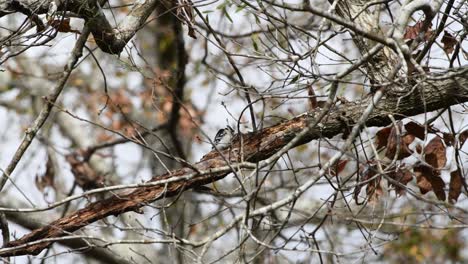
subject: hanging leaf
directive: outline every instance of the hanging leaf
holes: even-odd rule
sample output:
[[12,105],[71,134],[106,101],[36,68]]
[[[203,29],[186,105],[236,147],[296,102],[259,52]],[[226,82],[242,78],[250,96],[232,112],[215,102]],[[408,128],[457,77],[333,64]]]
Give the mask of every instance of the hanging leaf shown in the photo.
[[460,147],[462,147],[463,146],[465,142],[468,137],[468,129],[460,133],[459,138],[460,143]]
[[366,196],[369,201],[377,201],[379,197],[383,194],[383,190],[381,184],[381,180],[382,176],[374,177],[377,173],[377,165],[375,161],[371,161],[362,169],[360,169],[361,179],[360,183],[355,187],[353,195],[356,203],[359,204],[358,197],[363,187],[366,186]]
[[[419,21],[413,26],[407,26],[406,29],[404,36],[404,39],[415,40],[418,36],[422,31],[425,25],[424,21]],[[423,38],[425,41],[429,40],[433,33],[433,32],[432,28],[431,30],[432,24],[431,22],[428,26],[428,29],[424,32],[424,36]]]
[[381,177],[377,177],[377,178],[369,182],[368,186],[367,184],[366,192],[367,196],[369,199],[369,201],[373,202],[378,201],[378,200],[383,194],[383,189],[381,183]]
[[443,139],[444,143],[448,146],[453,146],[455,143],[455,138],[454,134],[450,133],[443,133]]
[[190,1],[184,0],[182,0],[178,2],[176,14],[177,12],[177,17],[179,18],[187,25],[188,29],[188,35],[193,38],[195,39],[197,38],[195,33],[194,24],[195,21],[193,7],[193,3]]
[[389,186],[393,186],[398,197],[402,195],[406,192],[406,188],[405,188],[401,186],[402,185],[406,186],[413,178],[413,174],[408,169],[404,167],[399,167],[396,171],[392,171],[392,172],[388,174],[388,177],[401,184],[392,183],[390,180],[388,183]]
[[449,202],[453,204],[456,202],[458,198],[461,193],[463,183],[463,179],[462,177],[459,168],[455,171],[451,172],[450,177],[451,175],[449,186]]
[[445,165],[447,160],[446,155],[446,148],[443,142],[440,137],[435,137],[430,141],[424,149],[425,155],[425,161],[433,167],[433,168],[438,169],[442,169]]
[[375,143],[377,146],[377,150],[384,148],[388,144],[388,140],[392,127],[387,127],[380,129],[376,134],[376,138]]
[[415,173],[417,182],[417,186],[419,187],[422,194],[425,194],[431,191],[432,191],[432,186],[429,180],[427,180],[431,177],[432,173],[432,169],[426,166],[420,166],[414,168]]
[[430,167],[423,165],[421,165],[414,168],[414,171],[416,176],[417,184],[422,194],[426,194],[427,192],[432,191],[436,194],[437,198],[442,201],[445,201],[446,195],[444,190],[445,184],[441,177],[439,172]]
[[330,170],[330,174],[334,176],[338,175],[339,173],[343,171],[346,166],[348,162],[348,160],[340,160],[335,164],[334,168],[331,168]]
[[444,51],[448,54],[450,54],[454,51],[455,45],[459,44],[458,43],[457,39],[448,32],[444,30],[444,34],[441,40],[442,44],[443,42],[443,47]]
[[316,95],[313,88],[312,84],[308,84],[308,95],[310,107],[311,110],[316,109],[318,106]]
[[424,140],[425,136],[425,127],[415,122],[412,121],[404,125],[405,129],[406,129],[407,133],[411,134],[418,138],[422,140]]
[[[389,136],[387,142],[387,150],[385,156],[390,159],[394,158],[397,151],[399,152],[396,159],[400,160],[410,156],[413,152],[409,149],[409,145],[415,140],[415,136],[411,134],[402,134],[402,121],[397,121],[398,130],[394,125],[392,128]],[[400,135],[397,135],[399,131]]]

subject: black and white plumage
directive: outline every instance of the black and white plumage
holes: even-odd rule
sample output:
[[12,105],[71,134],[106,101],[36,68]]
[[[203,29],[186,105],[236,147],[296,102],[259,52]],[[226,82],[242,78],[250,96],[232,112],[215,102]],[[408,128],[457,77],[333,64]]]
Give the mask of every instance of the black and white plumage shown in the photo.
[[[231,142],[234,136],[235,132],[233,128],[228,125],[226,128],[222,129],[219,130],[216,135],[213,142],[217,149],[220,150],[227,148]],[[213,148],[214,149],[215,149],[214,145]]]

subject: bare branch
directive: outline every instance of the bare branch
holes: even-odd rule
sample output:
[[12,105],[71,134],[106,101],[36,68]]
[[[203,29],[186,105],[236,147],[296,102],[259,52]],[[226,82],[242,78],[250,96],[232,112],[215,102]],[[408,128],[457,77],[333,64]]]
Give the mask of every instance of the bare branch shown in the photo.
[[[15,249],[9,248],[46,238],[60,237],[77,230],[109,215],[117,215],[140,208],[153,201],[166,197],[174,196],[188,189],[203,185],[223,178],[229,173],[223,172],[215,172],[188,178],[182,176],[193,174],[194,170],[190,168],[183,168],[161,176],[155,176],[152,180],[170,179],[176,177],[180,177],[181,181],[173,182],[163,185],[141,188],[127,194],[123,194],[93,203],[82,209],[63,218],[59,219],[44,227],[36,230],[18,240],[11,242],[0,251],[0,256],[12,256],[28,254],[37,254],[50,244],[50,241]],[[414,89],[413,93],[404,97],[387,95],[376,106],[365,123],[368,126],[383,126],[392,122],[387,113],[393,113],[395,120],[425,112],[435,110],[468,101],[468,79],[466,74],[468,68],[464,67],[450,73],[429,78],[418,85],[422,90]],[[317,111],[301,115],[290,120],[254,133],[247,134],[240,136],[244,145],[240,146],[240,138],[233,142],[232,147],[219,153],[215,151],[209,153],[203,157],[201,161],[193,166],[200,171],[216,171],[216,168],[226,165],[226,158],[231,162],[242,160],[253,162],[264,160],[273,155],[287,144],[294,139],[296,134],[313,122]],[[340,116],[345,115],[350,120],[359,120],[369,104],[372,104],[372,97],[359,102],[347,103],[334,109],[325,122],[309,131],[295,146],[303,144],[320,137],[331,137],[349,129],[340,120]],[[426,96],[424,105],[420,103],[421,93]]]
[[133,37],[136,33],[144,24],[155,8],[158,1],[154,0],[150,0],[136,1],[131,10],[120,24],[115,29],[111,24],[106,17],[98,1],[90,0],[50,1],[34,0],[24,1],[10,0],[0,2],[0,17],[6,15],[16,12],[20,12],[29,16],[33,14],[45,14],[52,11],[69,11],[74,13],[85,19],[93,36],[97,44],[102,51],[113,54],[120,54],[126,45]]

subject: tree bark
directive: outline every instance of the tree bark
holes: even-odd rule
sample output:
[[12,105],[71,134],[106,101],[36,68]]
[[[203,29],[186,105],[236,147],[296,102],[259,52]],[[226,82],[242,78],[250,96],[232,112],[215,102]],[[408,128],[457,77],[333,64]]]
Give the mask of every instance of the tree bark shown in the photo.
[[[117,215],[130,211],[134,211],[156,200],[178,195],[186,190],[222,179],[230,173],[232,168],[238,168],[237,166],[227,167],[228,163],[235,163],[240,161],[257,162],[269,158],[294,138],[296,134],[314,122],[316,117],[322,109],[318,109],[254,133],[244,134],[237,137],[229,148],[220,152],[212,151],[206,155],[196,164],[175,170],[168,174],[155,176],[151,181],[160,181],[158,185],[140,187],[133,191],[93,203],[84,208],[57,220],[44,227],[35,230],[21,238],[6,245],[0,251],[2,257],[30,254],[37,254],[52,243],[50,240],[43,242],[38,241],[47,238],[57,238],[68,234],[110,215]],[[371,126],[384,126],[391,123],[390,114],[396,119],[402,119],[406,117],[445,108],[450,106],[468,101],[468,67],[463,67],[441,75],[431,75],[424,81],[411,80],[414,86],[407,84],[400,84],[399,90],[394,87],[386,87],[392,91],[398,90],[407,91],[413,90],[409,95],[387,94],[379,103],[364,125]],[[371,96],[363,100],[334,106],[326,118],[304,136],[295,146],[301,145],[321,137],[332,137],[348,130],[348,126],[353,125],[353,121],[358,120],[366,107],[371,101]],[[238,163],[239,167],[254,168],[250,165],[244,162]]]

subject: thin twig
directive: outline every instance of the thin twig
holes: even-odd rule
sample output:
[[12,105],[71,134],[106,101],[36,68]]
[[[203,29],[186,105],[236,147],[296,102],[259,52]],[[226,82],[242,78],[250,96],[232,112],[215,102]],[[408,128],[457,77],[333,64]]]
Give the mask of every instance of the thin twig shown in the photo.
[[61,78],[52,91],[45,99],[45,104],[41,111],[32,125],[25,132],[24,138],[7,167],[0,178],[0,193],[3,188],[8,178],[7,175],[11,175],[19,162],[38,132],[44,124],[51,112],[54,105],[65,86],[75,66],[82,55],[82,51],[85,45],[87,39],[90,33],[89,28],[85,26],[81,35],[78,39],[67,63]]

